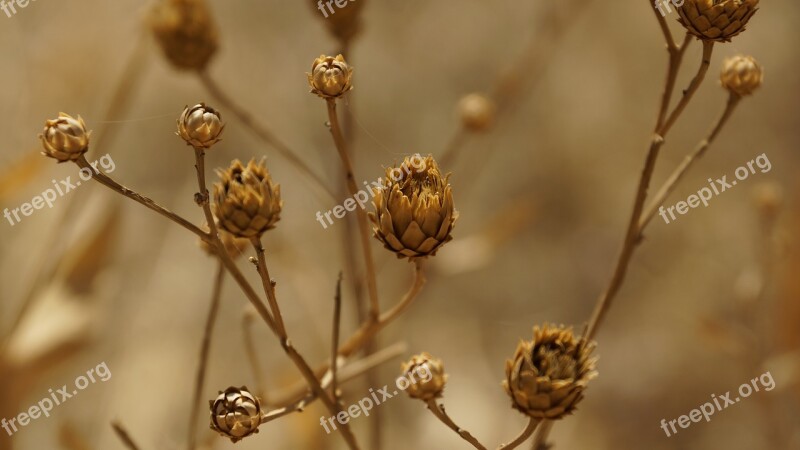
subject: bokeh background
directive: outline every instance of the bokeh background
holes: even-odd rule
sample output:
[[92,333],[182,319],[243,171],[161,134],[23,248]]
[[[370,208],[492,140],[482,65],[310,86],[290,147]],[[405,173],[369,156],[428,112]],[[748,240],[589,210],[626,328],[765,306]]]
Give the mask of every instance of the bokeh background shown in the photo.
[[[450,377],[444,401],[454,419],[491,447],[514,436],[526,424],[500,387],[505,361],[536,324],[555,322],[582,327],[610,276],[622,240],[659,99],[667,62],[663,39],[648,2],[371,0],[363,10],[364,28],[346,56],[355,67],[355,89],[340,108],[351,124],[357,182],[377,180],[384,168],[415,152],[441,154],[460,125],[454,108],[464,94],[489,90],[501,75],[525,59],[511,107],[502,110],[490,132],[466,135],[462,151],[448,168],[460,217],[454,239],[428,264],[428,285],[412,309],[380,335],[380,347],[405,341],[409,352],[377,369],[370,385],[362,378],[345,386],[347,404],[394,380],[401,359],[425,350],[443,359]],[[656,187],[707,132],[727,99],[717,80],[721,59],[741,52],[755,56],[767,70],[763,88],[743,101],[719,139],[667,201],[671,205],[764,152],[773,166],[668,225],[656,216],[632,262],[628,278],[598,336],[599,372],[578,412],[553,427],[554,449],[800,449],[797,402],[800,377],[800,270],[797,103],[800,6],[792,2],[765,2],[743,35],[715,49],[708,78],[672,132],[662,152],[654,182]],[[0,431],[0,449],[123,449],[108,422],[119,419],[143,449],[185,449],[192,388],[215,265],[188,232],[95,184],[86,184],[16,225],[0,223],[0,337],[8,337],[0,361],[0,416],[10,418],[103,361],[113,373],[10,438]],[[184,105],[211,100],[195,76],[170,67],[141,23],[147,6],[135,0],[60,2],[42,0],[0,21],[0,117],[0,208],[15,208],[77,170],[39,156],[38,131],[60,111],[82,115],[103,143],[90,149],[89,160],[110,154],[116,164],[112,177],[200,224],[203,216],[191,199],[196,189],[191,151],[174,135],[175,121]],[[316,56],[338,50],[311,2],[271,0],[211,1],[222,47],[208,70],[224,89],[293,148],[332,187],[341,181],[341,167],[325,124],[324,102],[308,93],[305,74]],[[226,166],[231,160],[265,156],[285,199],[282,221],[264,240],[293,342],[313,362],[327,357],[334,285],[344,262],[344,221],[323,230],[314,214],[333,208],[290,164],[220,108],[228,122],[224,140],[207,155],[210,168]],[[214,337],[205,398],[230,385],[255,384],[242,342],[241,320],[247,301],[228,278]],[[379,407],[383,449],[456,449],[467,445],[416,402],[400,396]],[[327,412],[318,405],[261,428],[260,434],[236,445],[240,449],[343,449],[340,437],[326,435],[317,420]],[[769,370],[777,385],[668,438],[658,426]],[[254,329],[267,390],[277,396],[300,377],[266,328],[256,322]],[[398,300],[411,280],[411,267],[372,242],[384,308]],[[352,278],[346,273],[343,334],[356,328]],[[685,86],[700,60],[700,44],[692,43],[678,86]],[[235,448],[206,429],[205,417],[197,417],[206,448]],[[363,443],[373,428],[373,417],[352,422]],[[667,17],[675,36],[683,36],[675,12]],[[114,93],[127,76],[122,99]]]

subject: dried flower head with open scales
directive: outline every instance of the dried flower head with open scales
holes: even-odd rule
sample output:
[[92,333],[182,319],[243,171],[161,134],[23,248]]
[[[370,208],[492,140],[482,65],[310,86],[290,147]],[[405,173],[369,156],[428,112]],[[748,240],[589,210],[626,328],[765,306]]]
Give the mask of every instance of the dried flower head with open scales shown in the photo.
[[186,106],[177,122],[177,135],[181,137],[189,146],[196,148],[201,148],[208,149],[221,140],[220,136],[224,130],[225,125],[222,121],[221,113],[203,103],[200,103],[191,107]]
[[[432,356],[426,352],[413,356],[410,360],[402,364],[402,368],[403,376],[412,381],[406,390],[407,395],[412,398],[427,401],[441,397],[443,393],[448,377],[445,371],[443,362],[439,359]],[[420,379],[419,372],[424,371],[431,376]]]
[[257,432],[261,423],[262,411],[260,400],[244,386],[242,388],[230,387],[220,393],[216,399],[209,402],[211,413],[210,427],[221,435],[230,439],[234,443]]
[[274,228],[279,219],[283,204],[280,193],[280,185],[274,182],[263,159],[259,161],[252,159],[244,166],[240,161],[234,160],[229,168],[217,171],[220,181],[214,184],[214,213],[218,220],[221,228],[239,238],[250,238],[259,236],[268,230]]
[[386,178],[382,187],[374,189],[375,195],[374,201],[375,211],[368,215],[373,223],[374,236],[389,250],[395,253],[398,258],[409,258],[410,260],[432,256],[446,243],[452,240],[452,231],[459,214],[455,209],[449,175],[443,177],[433,155],[425,157],[421,168],[415,167],[407,156],[401,166],[410,168],[409,174],[399,177],[393,175],[399,169],[395,167],[386,169]]
[[311,73],[307,73],[308,82],[311,88],[311,92],[322,98],[330,99],[340,97],[352,89],[352,80],[353,68],[348,65],[343,56],[340,54],[334,57],[322,55],[314,60]]
[[79,115],[77,119],[65,113],[61,112],[56,119],[46,121],[43,132],[39,136],[44,148],[43,154],[60,162],[75,161],[88,151],[91,131],[87,131],[86,126],[83,120]]
[[679,21],[686,29],[690,33],[699,39],[720,42],[727,42],[745,30],[746,25],[758,9],[759,0],[686,0],[678,9]]

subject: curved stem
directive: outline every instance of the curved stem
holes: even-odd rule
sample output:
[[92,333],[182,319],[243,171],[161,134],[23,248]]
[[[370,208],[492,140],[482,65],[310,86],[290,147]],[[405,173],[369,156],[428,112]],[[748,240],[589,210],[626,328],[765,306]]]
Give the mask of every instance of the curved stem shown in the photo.
[[530,438],[534,432],[537,426],[541,421],[542,419],[530,418],[529,422],[524,430],[514,440],[507,444],[501,444],[498,449],[510,450],[516,448]]
[[256,252],[258,261],[257,268],[259,274],[262,281],[263,287],[267,296],[271,311],[279,332],[279,336],[283,339],[287,338],[287,333],[275,292],[275,284],[270,277],[265,257],[265,251],[261,241],[260,237],[252,237],[251,242]]
[[731,93],[728,99],[725,109],[708,136],[699,143],[691,154],[687,155],[682,162],[675,170],[659,190],[644,213],[639,224],[640,234],[655,215],[659,208],[693,164],[704,155],[732,114],[741,99],[737,94]]
[[189,418],[190,422],[188,440],[188,450],[194,450],[196,447],[196,439],[197,419],[200,408],[202,395],[210,350],[211,339],[215,322],[218,314],[221,295],[221,290],[225,272],[222,264],[218,262],[218,267],[213,288],[212,298],[207,317],[202,341],[199,361],[196,378],[194,395],[191,407],[191,412]]
[[475,448],[481,450],[487,450],[487,448],[482,444],[466,430],[458,426],[447,414],[443,405],[439,404],[435,399],[426,402],[429,410],[441,421],[451,429],[456,432],[459,436],[470,444]]
[[658,130],[657,133],[663,137],[665,137],[685,108],[701,84],[706,74],[710,64],[710,59],[712,54],[714,43],[713,41],[703,41],[703,50],[701,64],[695,76],[692,80],[688,88],[684,91],[682,96],[675,108],[666,120]]
[[[667,78],[662,96],[657,123],[655,129],[657,131],[661,128],[665,121],[669,105],[677,78],[683,59],[686,50],[692,39],[692,35],[687,32],[683,42],[679,47],[675,45],[674,41],[670,44],[668,43],[667,48],[669,55],[669,61]],[[663,17],[661,17],[660,13],[656,12],[657,16],[663,21]],[[672,38],[668,30],[666,33]]]
[[336,196],[328,187],[323,179],[317,174],[269,129],[261,123],[257,122],[251,114],[229,97],[210,75],[206,70],[198,73],[199,78],[203,85],[209,93],[216,101],[227,109],[235,116],[261,140],[274,148],[291,164],[299,171],[313,181],[329,198],[329,200],[335,200]]
[[[356,212],[366,270],[367,283],[370,300],[369,318],[370,322],[378,321],[379,309],[379,304],[374,261],[370,249],[369,227],[366,213],[363,209],[357,207]],[[336,99],[326,99],[328,113],[333,139],[346,173],[346,182],[350,195],[355,197],[359,190],[356,183],[352,164],[349,155],[336,110]]]
[[151,199],[140,194],[121,185],[105,174],[99,171],[94,170],[83,155],[75,162],[80,168],[90,170],[93,174],[92,179],[120,194],[139,203],[185,228],[195,234],[201,239],[208,242],[212,242],[211,236],[184,218],[161,206]]

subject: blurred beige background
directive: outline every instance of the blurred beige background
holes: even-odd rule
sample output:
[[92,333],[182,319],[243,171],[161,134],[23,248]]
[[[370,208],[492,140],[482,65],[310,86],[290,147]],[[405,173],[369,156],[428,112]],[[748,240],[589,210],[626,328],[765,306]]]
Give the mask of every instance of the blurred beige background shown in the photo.
[[[610,275],[619,250],[667,68],[663,39],[646,1],[590,2],[580,8],[553,1],[372,0],[364,10],[365,29],[347,56],[355,67],[355,89],[349,99],[354,121],[357,182],[376,180],[384,168],[412,152],[440,154],[458,125],[453,107],[464,93],[486,90],[525,50],[543,16],[556,7],[570,15],[550,58],[535,61],[541,74],[491,132],[469,139],[451,172],[459,219],[454,238],[430,264],[428,286],[410,311],[380,335],[381,346],[404,340],[412,352],[429,351],[444,360],[450,377],[444,403],[456,421],[492,447],[513,437],[525,424],[500,387],[505,360],[536,323],[555,322],[583,326]],[[671,205],[764,152],[773,166],[669,225],[656,216],[633,260],[627,281],[598,337],[599,372],[577,414],[554,426],[555,450],[800,448],[798,418],[800,270],[797,116],[800,6],[792,2],[765,2],[743,35],[715,49],[708,78],[668,139],[653,181],[657,187],[711,126],[727,99],[717,80],[721,58],[741,53],[754,55],[766,70],[765,86],[741,105],[713,147],[666,202]],[[56,449],[65,423],[93,449],[123,449],[107,423],[119,418],[143,449],[184,449],[190,398],[214,268],[188,232],[92,183],[14,226],[0,224],[0,331],[9,329],[40,266],[56,263],[59,275],[40,280],[36,303],[12,349],[16,371],[0,366],[0,409],[7,419],[104,361],[114,377],[91,387],[12,437],[15,450]],[[41,0],[8,19],[0,14],[0,117],[0,174],[32,173],[0,191],[0,208],[15,208],[76,170],[34,157],[42,124],[60,111],[82,115],[95,133],[117,129],[116,137],[90,152],[90,159],[112,154],[116,179],[200,224],[203,216],[191,199],[196,189],[191,154],[173,133],[182,106],[209,99],[195,77],[172,70],[149,37],[140,85],[123,117],[102,120],[123,68],[142,36],[143,3],[133,0],[65,2]],[[211,5],[221,30],[221,49],[209,72],[240,102],[274,130],[333,186],[341,167],[326,128],[324,102],[309,94],[305,76],[315,56],[336,50],[317,11],[302,1],[212,0]],[[284,213],[277,229],[266,234],[265,242],[287,322],[297,347],[313,362],[327,357],[334,285],[343,264],[343,222],[323,230],[313,215],[331,208],[287,162],[223,111],[228,123],[225,140],[208,154],[209,168],[226,166],[232,158],[265,157],[284,197]],[[255,383],[243,351],[240,318],[247,301],[228,278],[213,345],[206,389],[208,399],[227,386]],[[380,407],[385,449],[467,448],[418,403],[401,396]],[[261,434],[236,445],[240,449],[342,449],[340,437],[325,435],[317,420],[325,411],[316,404],[305,412],[261,427]],[[667,439],[659,426],[767,371],[778,385]],[[268,390],[278,392],[299,376],[264,326],[255,327]],[[396,302],[410,281],[412,268],[373,242],[384,308]],[[775,223],[765,228],[752,198],[763,182],[783,191],[783,204]],[[400,363],[395,359],[378,370],[377,387],[355,382],[346,386],[348,403],[395,379]],[[700,59],[701,45],[694,42],[677,87],[685,86]],[[344,333],[355,329],[352,291],[345,292]],[[364,437],[371,421],[360,417],[352,426]],[[503,236],[487,250],[479,245],[487,235]],[[682,34],[674,13],[667,17],[676,36]],[[235,448],[228,441],[214,439],[215,449]],[[59,262],[63,253],[86,258]]]

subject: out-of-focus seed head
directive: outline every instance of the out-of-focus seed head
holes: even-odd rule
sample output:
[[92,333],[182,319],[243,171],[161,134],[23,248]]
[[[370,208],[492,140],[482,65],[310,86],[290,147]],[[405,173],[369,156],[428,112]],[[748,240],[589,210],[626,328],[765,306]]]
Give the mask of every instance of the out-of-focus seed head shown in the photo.
[[352,89],[352,80],[353,68],[348,65],[343,56],[340,54],[334,57],[322,55],[314,61],[311,73],[307,73],[308,82],[311,88],[311,92],[323,98],[338,98],[347,92]]
[[448,376],[445,372],[443,362],[439,359],[433,357],[426,352],[413,356],[409,361],[402,364],[403,377],[408,386],[404,391],[412,398],[427,401],[442,397]]
[[218,49],[218,31],[210,10],[205,0],[158,0],[148,15],[148,23],[156,38],[165,56],[174,67],[183,70],[203,71]]
[[178,129],[177,133],[187,144],[196,148],[203,148],[208,149],[221,140],[219,137],[224,129],[225,125],[222,121],[221,114],[213,108],[206,106],[203,102],[191,107],[186,107],[177,122]]
[[209,402],[210,408],[211,428],[225,437],[230,438],[233,443],[258,432],[258,428],[261,423],[262,410],[259,399],[252,394],[246,387],[237,388],[229,387],[214,400]]
[[63,112],[55,119],[46,121],[43,132],[39,136],[42,142],[44,149],[43,155],[53,158],[61,162],[72,161],[76,160],[88,151],[91,131],[87,131],[86,126],[82,118],[78,115],[77,119]]
[[595,344],[590,344],[581,339],[575,338],[571,329],[549,325],[540,328],[535,326],[533,341],[523,341],[518,345],[513,359],[506,362],[506,378],[503,383],[504,388],[512,400],[512,407],[531,417],[552,420],[559,419],[573,412],[582,398],[588,382],[596,376],[595,367],[596,360],[590,356]]
[[463,125],[469,130],[478,132],[487,130],[493,125],[496,112],[496,105],[492,100],[483,94],[476,93],[472,93],[463,97],[458,104],[458,112]]
[[358,35],[362,29],[362,12],[367,0],[350,1],[345,7],[339,8],[332,4],[330,6],[325,2],[320,3],[319,0],[310,0],[309,3],[318,17],[323,20],[331,35],[341,42],[348,42]]
[[678,8],[679,22],[686,28],[689,33],[702,40],[720,42],[728,42],[735,36],[744,31],[747,24],[758,8],[759,0],[685,0],[683,4]]
[[730,92],[740,96],[744,96],[751,95],[756,89],[760,87],[763,81],[763,70],[759,63],[751,56],[737,55],[723,60],[720,78],[722,86]]
[[387,168],[386,179],[382,181],[382,187],[373,189],[375,211],[369,214],[373,227],[375,237],[382,242],[387,249],[395,253],[398,258],[408,258],[412,260],[435,255],[439,248],[452,239],[451,233],[458,216],[454,206],[452,190],[448,181],[449,177],[442,175],[436,162],[432,156],[423,157],[418,154],[405,158],[400,167]]
[[282,203],[279,184],[273,182],[263,159],[260,161],[250,160],[245,167],[240,161],[234,160],[229,168],[218,172],[220,179],[214,186],[214,213],[218,220],[220,228],[239,238],[247,238],[258,237],[266,231],[273,228],[280,218]]

